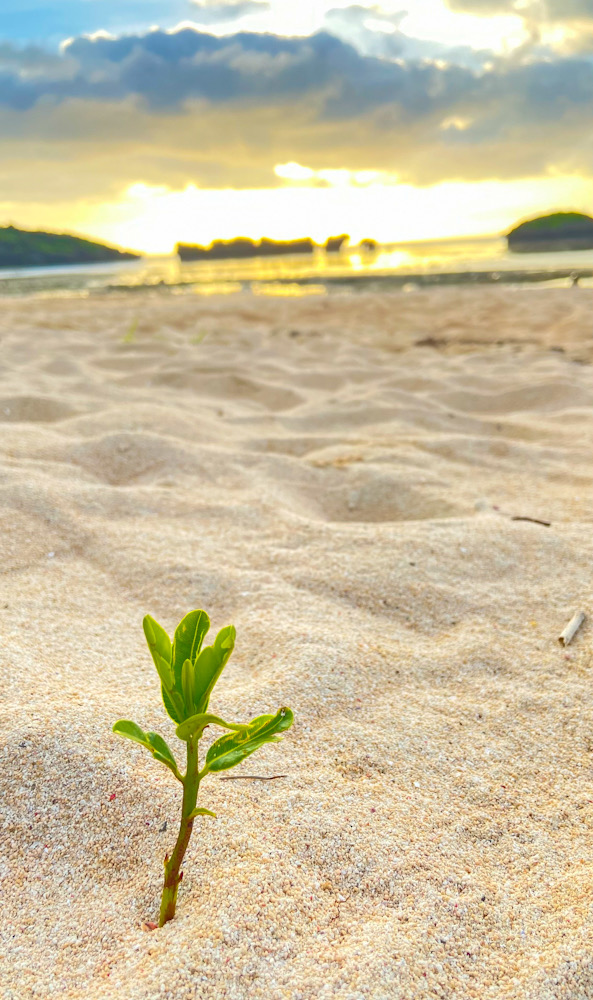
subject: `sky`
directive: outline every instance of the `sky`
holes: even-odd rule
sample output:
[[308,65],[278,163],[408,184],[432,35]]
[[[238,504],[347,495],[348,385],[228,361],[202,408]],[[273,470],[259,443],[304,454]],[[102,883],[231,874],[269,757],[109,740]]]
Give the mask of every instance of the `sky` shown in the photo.
[[239,0],[0,0],[0,224],[75,232],[149,253],[169,253],[177,241],[201,243],[238,236],[324,239],[347,231],[354,243],[365,237],[390,242],[502,233],[522,218],[554,209],[593,212],[593,0]]

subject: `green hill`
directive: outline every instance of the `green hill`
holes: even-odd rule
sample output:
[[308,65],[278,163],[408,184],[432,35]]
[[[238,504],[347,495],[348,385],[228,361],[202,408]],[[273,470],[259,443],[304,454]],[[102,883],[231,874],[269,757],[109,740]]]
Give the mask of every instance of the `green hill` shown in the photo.
[[521,223],[508,233],[507,238],[509,249],[519,252],[527,252],[553,250],[588,249],[593,248],[593,218],[581,213],[564,212],[550,214]]
[[20,230],[12,226],[0,227],[0,267],[29,267],[55,265],[98,263],[138,259],[138,254],[123,252],[108,246],[70,235]]

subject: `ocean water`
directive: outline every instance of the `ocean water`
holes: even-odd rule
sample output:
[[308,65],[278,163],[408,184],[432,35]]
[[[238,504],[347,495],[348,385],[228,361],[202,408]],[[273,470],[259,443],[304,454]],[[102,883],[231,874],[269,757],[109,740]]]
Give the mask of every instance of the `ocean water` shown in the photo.
[[261,295],[298,295],[330,293],[334,290],[397,289],[409,290],[430,285],[493,283],[570,286],[573,274],[579,274],[579,284],[593,286],[593,250],[518,254],[508,252],[504,238],[484,238],[403,244],[380,247],[373,253],[350,247],[335,255],[320,250],[311,255],[257,259],[183,263],[176,257],[145,257],[137,261],[119,263],[8,269],[0,269],[0,296],[56,295],[61,297],[150,288],[166,294],[223,294],[245,289]]

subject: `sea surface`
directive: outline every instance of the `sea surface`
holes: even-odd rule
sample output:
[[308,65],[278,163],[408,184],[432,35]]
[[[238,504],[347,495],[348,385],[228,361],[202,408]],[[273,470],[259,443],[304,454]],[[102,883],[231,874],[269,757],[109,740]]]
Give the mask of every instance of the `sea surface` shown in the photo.
[[245,289],[264,295],[297,295],[330,293],[334,290],[410,290],[431,285],[482,283],[530,284],[534,286],[571,285],[576,274],[580,284],[593,286],[593,250],[510,254],[504,238],[482,238],[402,244],[379,247],[374,253],[351,247],[332,255],[318,249],[314,254],[242,260],[182,262],[175,256],[143,258],[137,261],[103,264],[0,269],[0,296],[54,295],[59,297],[151,288],[167,294],[223,294]]

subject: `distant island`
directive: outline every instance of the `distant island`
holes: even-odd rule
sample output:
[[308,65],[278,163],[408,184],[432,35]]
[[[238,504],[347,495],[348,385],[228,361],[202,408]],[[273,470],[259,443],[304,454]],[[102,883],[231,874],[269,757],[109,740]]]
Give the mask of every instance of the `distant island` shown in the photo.
[[312,254],[316,246],[310,238],[291,241],[279,242],[267,239],[262,239],[257,242],[247,238],[237,238],[229,241],[216,240],[207,247],[183,243],[177,244],[176,251],[182,261],[213,260],[236,259],[296,254]]
[[508,248],[515,252],[533,252],[555,250],[570,250],[593,249],[593,218],[582,213],[552,213],[521,223],[507,234]]
[[69,235],[21,230],[12,226],[0,227],[0,267],[26,267],[95,263],[140,259],[139,255],[129,252],[125,252],[78,237]]
[[[176,245],[176,252],[182,261],[240,259],[301,254],[312,254],[317,246],[312,239],[306,238],[290,241],[276,241],[265,238],[255,241],[244,237],[240,237],[228,241],[218,240],[214,241],[207,247],[199,245],[180,243]],[[346,234],[328,238],[323,248],[326,252],[331,253],[339,252],[349,238]]]
[[348,234],[342,234],[338,236],[328,238],[324,248],[327,253],[336,253],[340,251],[344,245],[348,242],[349,238]]

